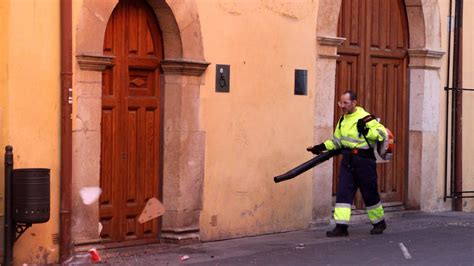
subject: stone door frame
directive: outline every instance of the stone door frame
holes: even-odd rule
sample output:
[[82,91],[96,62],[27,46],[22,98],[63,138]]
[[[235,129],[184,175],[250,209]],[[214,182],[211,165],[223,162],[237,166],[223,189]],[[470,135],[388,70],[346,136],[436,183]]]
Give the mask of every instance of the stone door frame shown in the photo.
[[[166,209],[162,222],[161,239],[170,241],[199,240],[199,219],[202,208],[204,166],[205,132],[200,129],[199,118],[199,92],[204,80],[203,74],[209,64],[204,59],[200,22],[195,1],[155,0],[146,0],[155,12],[163,36],[164,58],[162,65],[162,131],[162,160],[161,165],[163,181],[163,203]],[[100,243],[98,227],[99,217],[99,204],[83,205],[79,196],[80,188],[86,186],[99,186],[100,176],[102,71],[110,65],[112,57],[103,56],[103,41],[108,20],[119,0],[98,1],[94,0],[84,0],[80,8],[75,38],[75,57],[73,91],[74,96],[73,143],[72,211],[72,239],[75,246]]]
[[[405,190],[405,204],[407,208],[431,211],[443,209],[442,199],[438,187],[438,167],[432,163],[438,161],[439,155],[442,151],[438,149],[440,113],[440,88],[442,88],[440,75],[441,59],[444,53],[441,49],[440,11],[437,1],[405,0],[405,6],[408,19],[409,37],[409,50],[408,83],[410,96],[409,111],[409,140],[408,177]],[[346,39],[337,37],[337,28],[340,9],[342,0],[321,0],[319,7],[316,32],[317,39],[316,80],[314,131],[314,143],[319,143],[332,136],[333,126],[335,91],[335,75],[337,55],[337,47],[343,43]],[[332,203],[332,181],[333,167],[331,162],[318,167],[318,171],[313,172],[313,223],[325,223],[331,217]]]

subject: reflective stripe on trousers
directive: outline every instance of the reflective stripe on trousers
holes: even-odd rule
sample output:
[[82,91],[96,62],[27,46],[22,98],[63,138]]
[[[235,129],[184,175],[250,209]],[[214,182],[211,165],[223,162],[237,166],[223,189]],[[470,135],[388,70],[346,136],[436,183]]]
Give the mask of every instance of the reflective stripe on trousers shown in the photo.
[[334,219],[337,224],[348,224],[350,220],[351,214],[351,204],[341,203],[336,203],[334,211]]
[[[350,222],[351,214],[351,205],[349,204],[341,203],[337,203],[334,210],[334,219],[337,224],[347,224]],[[371,224],[375,224],[383,220],[384,220],[384,212],[383,207],[381,203],[379,203],[373,206],[367,207],[366,208],[367,214]]]
[[373,206],[367,207],[366,208],[368,217],[372,224],[375,224],[383,220],[384,220],[384,211],[381,202]]

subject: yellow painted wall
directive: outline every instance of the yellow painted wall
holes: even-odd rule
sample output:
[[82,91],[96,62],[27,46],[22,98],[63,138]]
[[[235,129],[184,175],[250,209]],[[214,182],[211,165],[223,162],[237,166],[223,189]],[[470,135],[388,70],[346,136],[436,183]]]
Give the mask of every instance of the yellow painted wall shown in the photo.
[[[8,50],[9,42],[8,44],[9,32],[9,1],[5,0],[0,2],[0,32],[3,34],[0,34],[0,149],[2,156],[0,156],[0,173],[4,173],[4,151],[5,141],[7,129],[4,125],[7,117],[6,112],[8,111],[6,108],[7,100],[8,72]],[[3,216],[4,214],[4,199],[4,176],[5,175],[1,174],[0,183],[0,215]],[[0,239],[3,244],[3,239],[4,238]],[[3,238],[3,233],[0,234]]]
[[4,111],[2,145],[11,144],[14,148],[14,158],[15,168],[42,167],[51,169],[51,217],[48,223],[34,225],[15,243],[14,256],[14,261],[17,266],[26,263],[51,263],[57,260],[58,254],[58,246],[53,243],[54,235],[59,233],[59,180],[60,148],[59,142],[60,126],[60,47],[59,0],[18,0],[6,2],[10,7],[5,13],[4,8],[0,9],[1,27],[7,29],[7,35],[2,35],[1,45],[8,49],[0,49],[0,64],[2,71],[6,61],[8,72],[0,71],[1,98],[0,103]]
[[[474,91],[466,91],[463,95],[463,176],[463,191],[474,191],[474,139],[472,136],[472,132],[474,132],[474,119],[471,118],[474,116]],[[474,51],[472,47],[474,44],[474,32],[472,28],[474,25],[474,16],[470,15],[474,13],[474,1],[464,1],[464,11],[463,52],[463,87],[467,88],[474,89]],[[474,212],[474,199],[465,199],[463,202],[463,210],[465,211]],[[470,196],[474,196],[471,192]]]
[[[451,203],[449,199],[445,202],[444,201],[445,168],[445,142],[446,134],[445,136],[446,113],[446,93],[444,90],[444,86],[446,86],[447,60],[448,40],[448,22],[447,18],[449,13],[449,0],[440,0],[439,3],[440,20],[441,25],[440,29],[441,33],[441,48],[437,48],[445,53],[441,60],[441,67],[439,72],[440,78],[440,87],[438,88],[440,95],[439,129],[438,150],[438,180],[437,178],[438,188],[437,192],[438,203],[441,203],[439,209],[451,210]],[[450,167],[449,163],[448,167]],[[451,60],[452,62],[452,55]],[[449,187],[448,192],[449,194]],[[449,174],[449,168],[448,169]]]
[[[292,180],[278,184],[273,183],[274,177],[313,157],[304,149],[313,143],[315,70],[317,1],[302,0],[291,3],[287,1],[220,1],[197,1],[206,60],[212,62],[205,74],[205,85],[201,90],[201,115],[202,127],[206,134],[204,204],[201,219],[201,239],[206,240],[227,238],[305,228],[311,220],[312,175],[310,171]],[[215,93],[215,64],[230,64],[230,93]],[[294,69],[308,69],[308,96],[294,95]]]

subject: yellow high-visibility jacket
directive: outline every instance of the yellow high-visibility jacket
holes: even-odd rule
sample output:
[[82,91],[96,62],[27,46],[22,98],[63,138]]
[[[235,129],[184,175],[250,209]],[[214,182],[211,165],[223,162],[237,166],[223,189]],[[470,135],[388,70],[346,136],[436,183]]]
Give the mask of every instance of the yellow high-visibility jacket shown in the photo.
[[[358,120],[370,115],[370,114],[361,107],[357,106],[355,111],[352,113],[343,115],[343,119],[338,122],[335,129],[333,139],[326,140],[324,143],[327,150],[333,150],[342,148],[353,149],[370,149],[363,135],[358,133],[357,126]],[[366,125],[369,130],[366,136],[367,139],[370,143],[370,147],[374,147],[376,141],[383,141],[387,137],[385,127],[375,119],[371,119]]]

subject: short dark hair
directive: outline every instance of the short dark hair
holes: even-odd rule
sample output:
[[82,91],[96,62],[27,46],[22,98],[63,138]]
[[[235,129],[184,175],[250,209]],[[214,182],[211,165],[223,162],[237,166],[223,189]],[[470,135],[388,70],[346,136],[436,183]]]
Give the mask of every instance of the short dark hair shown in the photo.
[[357,100],[357,93],[351,90],[348,90],[344,92],[343,95],[345,94],[349,94],[350,96],[350,100],[352,101]]

